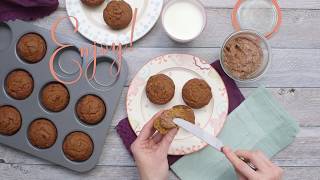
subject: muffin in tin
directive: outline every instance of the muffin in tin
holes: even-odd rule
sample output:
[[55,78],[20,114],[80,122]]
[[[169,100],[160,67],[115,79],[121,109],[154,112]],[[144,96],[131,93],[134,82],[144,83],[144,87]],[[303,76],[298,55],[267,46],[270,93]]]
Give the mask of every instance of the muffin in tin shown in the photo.
[[0,106],[0,134],[2,135],[6,135],[10,136],[13,135],[18,132],[21,126],[22,120],[20,112],[15,108],[11,106],[5,105],[4,106]]
[[52,82],[48,84],[41,90],[41,94],[40,96],[42,105],[47,109],[50,111],[57,112],[62,111],[68,105],[70,97],[69,93],[66,87],[62,84],[58,82]]
[[105,104],[102,99],[97,96],[93,95],[86,95],[82,97],[81,97],[79,101],[77,102],[76,107],[76,113],[80,120],[85,123],[91,125],[97,124],[98,123],[102,121],[106,113],[106,108]]
[[50,121],[46,119],[36,119],[38,120],[34,120],[30,125],[28,129],[28,138],[30,143],[34,146],[38,148],[43,149],[51,147],[56,141],[57,137],[57,130],[54,124]]
[[73,132],[66,136],[66,137],[63,143],[63,151],[66,157],[71,160],[74,161],[84,161],[90,158],[92,154],[94,146],[90,136],[83,132],[80,132],[76,131],[78,132]]
[[34,86],[34,82],[32,77],[27,71],[23,70],[14,70],[7,75],[5,82],[5,89],[8,95],[15,99],[20,100],[27,99],[25,98],[29,97],[33,90]]
[[45,55],[47,50],[47,46],[45,41],[43,37],[38,34],[34,33],[27,33],[20,38],[16,46],[18,56],[23,60],[28,63],[36,63],[42,60]]

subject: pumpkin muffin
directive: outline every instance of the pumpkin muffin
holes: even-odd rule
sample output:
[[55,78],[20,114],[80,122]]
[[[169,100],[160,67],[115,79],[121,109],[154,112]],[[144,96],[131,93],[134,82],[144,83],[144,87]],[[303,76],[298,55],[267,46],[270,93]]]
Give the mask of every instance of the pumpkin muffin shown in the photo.
[[37,119],[30,124],[28,131],[28,138],[30,143],[35,147],[43,149],[51,147],[56,141],[57,137],[57,130],[54,124],[50,121],[46,119]]
[[67,88],[62,84],[57,82],[53,82],[48,84],[42,89],[41,94],[41,101],[43,106],[47,109],[54,112],[58,112],[63,110],[68,105],[70,97]]
[[148,98],[151,102],[155,104],[162,105],[168,103],[174,96],[175,91],[175,87],[174,83],[172,79],[166,75],[162,74],[158,74],[153,76],[152,76],[148,79],[146,87],[146,94]]
[[73,161],[85,161],[85,160],[89,159],[92,154],[93,150],[93,143],[90,137],[86,133],[80,132],[72,132],[71,134],[67,135],[63,143],[63,151],[67,158]]
[[161,113],[159,117],[154,121],[154,128],[159,131],[160,134],[166,134],[169,130],[177,127],[177,126],[173,121],[174,118],[180,118],[185,120],[193,124],[195,124],[195,116],[193,111],[190,107],[183,105],[178,105],[171,108],[172,109],[165,110]]
[[3,135],[9,135],[7,136],[13,135],[20,129],[22,121],[20,112],[15,108],[11,106],[7,106],[1,106],[0,109],[0,134]]
[[5,85],[5,89],[8,95],[15,99],[20,100],[26,99],[32,92],[33,91],[34,83],[32,78],[31,75],[27,72],[23,70],[17,70],[10,72],[6,78]]
[[82,3],[90,7],[96,7],[100,5],[105,1],[103,0],[81,0]]
[[115,30],[118,30],[126,28],[130,23],[132,19],[132,9],[128,3],[127,3],[123,0],[116,0],[118,1],[113,0],[109,2],[107,6],[104,10],[103,12],[103,16],[104,20],[109,27]]
[[193,109],[185,105],[177,105],[173,107],[171,111],[173,111],[174,117],[176,118],[180,118],[185,120],[193,124],[195,124],[195,115]]
[[17,53],[20,58],[28,63],[36,63],[42,60],[46,53],[47,49],[46,43],[44,39],[38,34],[34,33],[30,33],[23,35],[19,40],[16,47],[17,49]]
[[98,123],[104,118],[106,111],[106,107],[102,99],[94,95],[85,95],[79,100],[76,106],[76,112],[78,116],[81,121],[87,124],[93,125]]
[[212,95],[211,88],[206,82],[206,81],[199,79],[191,79],[185,84],[182,90],[182,96],[185,103],[192,108],[199,109],[205,106],[209,103],[212,98]]

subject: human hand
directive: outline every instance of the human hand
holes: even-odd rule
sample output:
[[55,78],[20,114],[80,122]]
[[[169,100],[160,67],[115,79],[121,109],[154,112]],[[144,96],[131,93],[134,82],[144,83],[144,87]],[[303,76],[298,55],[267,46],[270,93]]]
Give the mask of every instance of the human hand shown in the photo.
[[[223,147],[223,150],[222,150],[225,155],[233,165],[238,176],[239,180],[280,180],[282,179],[283,171],[281,168],[275,165],[260,151],[251,151],[239,150],[234,153],[229,147]],[[242,157],[251,162],[257,169],[256,171],[250,168],[246,163],[242,161],[239,157]]]
[[169,167],[167,157],[168,152],[170,145],[178,131],[177,128],[171,129],[166,135],[162,135],[156,131],[153,127],[154,120],[163,112],[160,112],[153,116],[153,117],[143,128],[137,138],[131,146],[131,150],[133,154],[140,176],[142,180],[164,180],[168,179],[169,171]]

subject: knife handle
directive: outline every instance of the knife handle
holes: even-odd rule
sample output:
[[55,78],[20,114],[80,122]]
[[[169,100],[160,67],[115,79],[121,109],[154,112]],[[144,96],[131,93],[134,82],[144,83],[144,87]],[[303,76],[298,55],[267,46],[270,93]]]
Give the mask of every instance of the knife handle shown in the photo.
[[253,164],[249,161],[248,161],[244,158],[243,157],[239,157],[239,159],[240,159],[244,162],[252,169],[255,171],[257,171],[257,169],[254,164]]

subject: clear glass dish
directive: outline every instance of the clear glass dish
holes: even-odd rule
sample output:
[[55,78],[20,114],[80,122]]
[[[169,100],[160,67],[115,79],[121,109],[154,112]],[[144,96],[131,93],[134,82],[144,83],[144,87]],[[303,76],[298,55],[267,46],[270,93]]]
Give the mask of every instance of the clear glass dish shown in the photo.
[[[241,82],[250,82],[255,81],[259,79],[264,75],[268,68],[271,62],[271,49],[269,44],[266,38],[258,32],[250,30],[242,30],[234,33],[228,36],[224,42],[220,52],[220,63],[224,71],[228,76],[236,81]],[[261,47],[263,54],[262,63],[259,68],[259,69],[254,72],[254,73],[250,75],[250,78],[246,79],[240,79],[232,74],[228,69],[228,68],[224,66],[224,53],[223,51],[225,47],[228,42],[229,41],[238,37],[244,37],[253,41]]]

